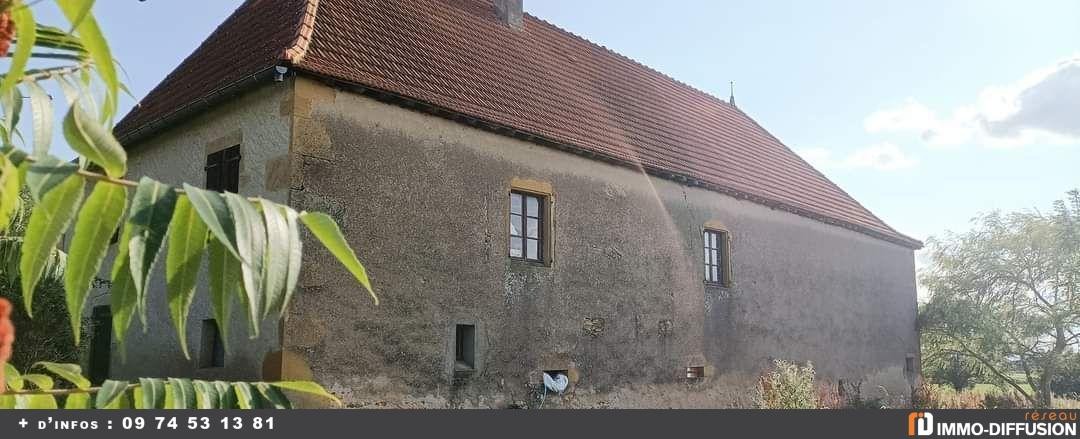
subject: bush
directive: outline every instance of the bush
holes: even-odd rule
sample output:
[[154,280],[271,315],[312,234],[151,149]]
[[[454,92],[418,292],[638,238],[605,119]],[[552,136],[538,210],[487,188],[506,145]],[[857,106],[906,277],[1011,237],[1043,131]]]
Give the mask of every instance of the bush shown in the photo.
[[815,372],[813,366],[809,362],[804,366],[782,360],[775,360],[773,368],[765,372],[759,379],[759,404],[760,408],[777,409],[817,409],[818,403],[815,393]]
[[926,373],[935,383],[950,385],[955,391],[960,391],[973,388],[983,377],[982,367],[976,362],[958,354],[953,354],[947,358],[936,361],[929,362]]
[[986,409],[1016,409],[1028,407],[1027,401],[1022,396],[1012,392],[991,392],[985,394],[983,400],[982,407]]
[[921,382],[913,389],[911,397],[913,409],[929,409],[940,408],[943,396],[939,390],[934,386],[926,382]]
[[1080,354],[1074,354],[1066,358],[1059,373],[1051,380],[1050,385],[1051,390],[1055,395],[1071,399],[1080,399]]

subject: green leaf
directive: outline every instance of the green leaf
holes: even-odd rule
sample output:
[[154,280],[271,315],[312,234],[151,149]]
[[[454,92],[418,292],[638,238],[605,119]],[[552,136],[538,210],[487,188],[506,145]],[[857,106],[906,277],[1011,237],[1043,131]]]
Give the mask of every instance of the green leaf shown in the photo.
[[2,99],[4,111],[4,125],[4,140],[10,142],[13,135],[21,137],[18,132],[18,124],[20,119],[23,102],[22,93],[18,87],[9,88],[5,94],[0,95],[0,99]]
[[74,217],[84,194],[84,180],[77,176],[71,176],[47,194],[33,210],[25,234],[20,257],[20,267],[21,285],[27,314],[32,317],[32,308],[33,296],[39,279],[55,248]]
[[274,310],[280,309],[285,296],[290,266],[290,234],[289,225],[283,207],[260,198],[259,202],[265,222],[266,236],[266,246],[262,277],[264,281],[263,287],[265,298],[262,317],[266,317]]
[[21,204],[20,195],[20,188],[21,184],[18,170],[16,167],[6,155],[0,155],[0,233],[5,232],[9,225],[13,216]]
[[64,121],[63,128],[65,137],[71,149],[102,167],[109,176],[116,178],[122,177],[126,172],[127,155],[124,149],[108,129],[101,124],[98,120],[88,113],[80,101],[86,97],[82,96],[72,105]]
[[70,246],[64,285],[75,344],[79,344],[83,310],[94,279],[99,272],[109,247],[109,242],[121,223],[127,203],[127,187],[104,182],[99,182],[95,186],[79,214],[75,224],[74,233]]
[[24,382],[21,373],[11,364],[5,362],[3,363],[6,386],[11,390],[20,391],[24,389]]
[[90,381],[82,375],[82,370],[80,366],[76,364],[66,364],[47,362],[38,362],[33,365],[32,368],[40,367],[75,385],[79,389],[89,389],[91,385]]
[[263,259],[266,248],[266,230],[261,216],[254,206],[244,198],[236,194],[225,192],[224,197],[235,222],[235,232],[237,247],[242,261],[248,261],[241,266],[243,289],[242,302],[246,305],[251,337],[258,336],[265,295],[263,290],[262,275]]
[[306,381],[285,381],[283,382],[273,382],[268,384],[281,389],[309,394],[322,397],[332,400],[338,405],[342,405],[342,402],[336,397],[328,392],[320,385],[314,382]]
[[175,409],[187,409],[196,407],[195,392],[193,385],[190,379],[174,378],[169,378],[168,380],[171,396],[171,407]]
[[150,273],[166,236],[178,197],[176,191],[170,186],[144,176],[140,181],[133,199],[128,223],[131,227],[131,236],[128,245],[128,252],[132,277],[135,286],[139,312],[144,329],[147,321],[146,299],[149,286]]
[[37,38],[35,42],[38,47],[44,47],[73,52],[77,52],[71,55],[80,60],[85,58],[85,50],[77,37],[73,36],[69,32],[54,26],[45,25],[38,23],[36,28]]
[[235,257],[243,261],[236,247],[236,241],[234,221],[231,213],[225,200],[220,193],[201,189],[184,183],[183,188],[193,206],[214,237]]
[[164,408],[166,392],[165,393],[166,384],[164,380],[155,378],[140,378],[141,398],[136,400],[136,408],[151,409],[157,409]]
[[25,165],[26,169],[26,184],[32,196],[36,202],[40,202],[46,194],[78,170],[78,165],[70,162],[65,162],[50,156],[36,158],[36,161]]
[[47,155],[52,141],[53,121],[53,112],[52,99],[44,89],[37,82],[31,81],[26,83],[29,91],[29,95],[32,114],[33,136],[33,155],[37,157],[43,157]]
[[338,259],[368,292],[377,306],[379,301],[372,288],[365,269],[347,243],[341,231],[334,220],[326,214],[305,212],[300,214],[299,218],[322,244]]
[[253,392],[250,384],[242,382],[234,382],[232,385],[236,399],[237,405],[240,409],[252,409],[257,407],[257,403],[254,398]]
[[7,95],[23,77],[25,69],[30,59],[37,36],[36,29],[32,8],[20,5],[11,9],[11,18],[15,25],[16,46],[6,74],[0,84],[0,95]]
[[194,297],[196,285],[204,251],[207,245],[208,231],[187,197],[179,197],[169,227],[170,231],[166,262],[166,277],[169,309],[185,358],[190,359],[186,337],[186,325],[190,307]]
[[77,13],[70,19],[71,25],[71,29],[68,33],[73,33],[88,15],[94,3],[94,0],[66,0],[78,4]]
[[62,91],[69,106],[71,105],[75,105],[81,94],[75,80],[70,79],[67,75],[61,75],[55,78]]
[[281,391],[278,387],[262,382],[254,384],[266,403],[268,403],[270,408],[279,409],[291,409],[292,407],[290,402],[286,396]]
[[211,383],[215,388],[218,399],[217,403],[217,407],[221,409],[233,409],[238,408],[236,396],[232,387],[230,384],[222,381],[215,381]]
[[215,238],[211,237],[208,248],[209,266],[209,282],[210,300],[213,314],[225,351],[229,352],[229,319],[231,315],[232,298],[235,292],[241,289],[241,276],[240,268],[242,264],[233,254],[229,252],[223,244]]
[[53,409],[57,409],[58,407],[55,397],[51,395],[15,395],[15,409],[28,409],[32,410]]
[[66,409],[92,409],[90,394],[86,393],[74,393],[67,395],[64,407]]
[[119,243],[117,255],[114,260],[111,275],[112,287],[109,293],[113,326],[113,332],[122,355],[125,354],[124,343],[125,337],[138,306],[138,298],[134,281],[131,274],[129,253],[128,249],[132,231],[129,223],[123,229]]
[[31,383],[38,389],[43,390],[52,390],[55,384],[54,380],[50,377],[46,375],[40,374],[23,374],[22,379]]
[[8,158],[16,167],[21,166],[28,156],[24,151],[11,145],[2,145],[0,148],[0,153]]
[[288,230],[289,252],[288,271],[287,275],[285,292],[280,306],[280,310],[282,317],[287,310],[289,303],[298,283],[300,272],[302,265],[302,241],[299,228],[299,214],[294,210],[288,207],[282,206],[286,216]]
[[217,392],[216,386],[212,383],[204,381],[197,380],[192,382],[195,392],[196,408],[201,409],[217,409],[220,401]]
[[[85,2],[90,0],[57,0],[56,2],[68,20],[76,25],[75,30],[94,63],[95,68],[106,87],[106,95],[118,95],[119,82],[116,67],[106,40],[92,14],[85,13],[86,9]],[[103,113],[106,115],[105,119],[109,119],[116,109],[107,107]],[[112,105],[116,105],[114,99]]]
[[125,394],[128,386],[128,382],[115,380],[106,380],[101,386],[96,396],[95,407],[100,408],[108,407],[115,404],[119,398]]

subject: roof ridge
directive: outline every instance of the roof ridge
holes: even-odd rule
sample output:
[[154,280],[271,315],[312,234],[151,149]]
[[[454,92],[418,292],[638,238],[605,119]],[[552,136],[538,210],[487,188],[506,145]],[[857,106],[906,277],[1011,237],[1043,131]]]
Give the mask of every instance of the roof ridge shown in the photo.
[[283,52],[282,59],[296,65],[302,61],[307,52],[311,42],[314,30],[316,17],[318,12],[319,0],[307,0],[307,4],[305,10],[304,15],[298,27],[296,36],[292,44],[285,48]]

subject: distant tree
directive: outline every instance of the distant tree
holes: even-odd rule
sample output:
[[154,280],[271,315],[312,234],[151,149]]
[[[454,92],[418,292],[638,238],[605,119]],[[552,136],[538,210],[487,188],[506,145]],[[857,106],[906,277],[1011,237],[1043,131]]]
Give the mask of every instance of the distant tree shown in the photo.
[[1030,210],[1005,214],[994,212],[977,218],[971,231],[930,241],[931,266],[921,274],[921,282],[931,291],[930,300],[920,308],[919,323],[923,338],[924,358],[931,362],[954,356],[977,362],[993,380],[1006,388],[1017,392],[1037,407],[1050,407],[1052,400],[1051,382],[1063,373],[1063,362],[1069,349],[1080,344],[1080,191],[1072,190],[1065,199],[1055,202],[1052,215]]

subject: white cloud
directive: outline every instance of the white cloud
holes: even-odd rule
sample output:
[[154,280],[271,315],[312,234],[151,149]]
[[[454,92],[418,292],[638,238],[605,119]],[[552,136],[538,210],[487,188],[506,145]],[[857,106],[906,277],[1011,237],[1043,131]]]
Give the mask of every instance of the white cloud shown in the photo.
[[809,148],[798,151],[800,155],[818,169],[871,169],[881,171],[893,171],[913,167],[919,164],[917,160],[909,156],[899,147],[891,143],[885,143],[877,144],[854,151],[845,157],[839,159],[835,158],[830,150],[823,148]]
[[958,107],[945,116],[910,97],[898,107],[878,111],[871,114],[864,120],[864,128],[871,133],[914,133],[931,146],[951,146],[969,143],[977,143],[995,147],[1017,147],[1039,142],[1052,143],[1072,143],[1080,141],[1080,55],[1076,55],[1046,68],[1035,70],[1013,84],[988,86],[982,90],[974,103]]

